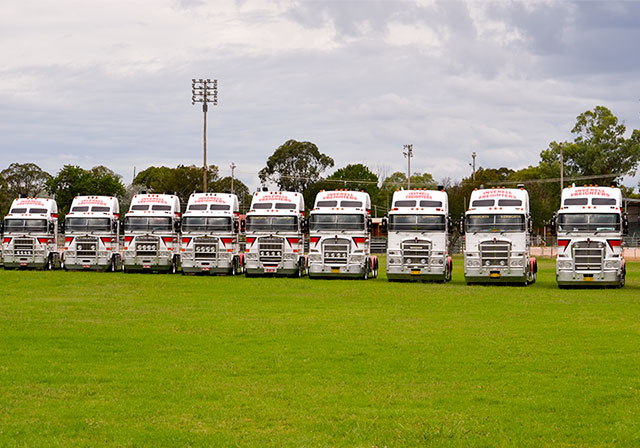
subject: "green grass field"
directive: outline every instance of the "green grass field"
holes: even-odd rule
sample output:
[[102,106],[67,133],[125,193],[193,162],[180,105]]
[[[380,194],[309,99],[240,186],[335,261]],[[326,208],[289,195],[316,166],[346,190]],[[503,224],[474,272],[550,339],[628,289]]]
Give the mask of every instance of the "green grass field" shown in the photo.
[[553,260],[541,260],[538,282],[531,287],[465,286],[460,259],[456,259],[457,269],[450,284],[388,283],[384,277],[367,281],[260,278],[190,277],[172,275],[0,271],[0,446],[229,446],[254,447],[577,446],[640,446],[640,263],[628,263],[627,285],[621,290],[560,290],[556,288]]

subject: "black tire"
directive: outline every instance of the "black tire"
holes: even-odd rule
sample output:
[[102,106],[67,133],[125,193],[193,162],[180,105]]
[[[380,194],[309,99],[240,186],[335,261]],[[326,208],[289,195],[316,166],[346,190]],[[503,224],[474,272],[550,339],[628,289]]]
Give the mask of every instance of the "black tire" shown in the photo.
[[53,259],[52,255],[49,255],[45,268],[48,271],[52,271],[53,269]]
[[230,275],[233,276],[239,275],[238,274],[238,260],[237,258],[233,258],[232,262],[232,266]]

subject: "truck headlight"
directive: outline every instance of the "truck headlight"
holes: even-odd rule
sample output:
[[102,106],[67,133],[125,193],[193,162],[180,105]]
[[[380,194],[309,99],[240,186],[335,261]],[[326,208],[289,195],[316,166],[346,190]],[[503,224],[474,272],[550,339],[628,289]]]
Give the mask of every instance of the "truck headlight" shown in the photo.
[[522,258],[518,259],[512,259],[510,262],[510,266],[513,267],[520,267],[524,266],[524,259],[520,259]]
[[480,267],[480,260],[476,259],[468,259],[467,262],[467,266],[470,267]]
[[572,269],[572,265],[573,267],[572,261],[568,260],[558,260],[557,263],[557,268],[560,269],[566,270],[567,269]]
[[308,258],[309,262],[313,262],[315,263],[322,262],[322,255],[318,253],[312,253],[314,254],[309,254]]
[[297,254],[295,253],[285,253],[284,255],[284,259],[287,260],[295,260],[297,258]]
[[441,257],[437,258],[432,258],[430,264],[435,265],[443,265],[444,263],[444,262],[443,258],[439,258]]
[[607,260],[606,262],[605,260],[604,267],[606,269],[614,269],[618,268],[619,264],[618,260]]
[[397,256],[401,255],[401,252],[396,250],[389,250],[388,252],[388,256]]
[[402,262],[400,258],[395,257],[392,257],[388,258],[388,263],[391,265],[400,265]]
[[364,255],[352,255],[350,258],[351,261],[355,263],[360,263],[364,261]]
[[258,254],[255,252],[249,252],[245,254],[246,259],[249,260],[256,260]]

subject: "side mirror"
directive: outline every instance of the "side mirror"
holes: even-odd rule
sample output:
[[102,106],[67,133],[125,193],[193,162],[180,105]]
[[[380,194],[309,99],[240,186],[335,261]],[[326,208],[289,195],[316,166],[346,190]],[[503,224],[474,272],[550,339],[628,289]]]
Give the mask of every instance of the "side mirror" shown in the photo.
[[622,217],[622,227],[623,235],[628,235],[629,231],[629,223],[627,214],[624,214]]
[[460,234],[464,234],[466,229],[465,228],[465,216],[463,215],[461,215],[458,223],[459,229]]
[[557,235],[557,216],[555,213],[550,220],[549,224],[550,228],[550,231],[552,235]]
[[118,232],[119,224],[118,220],[113,220],[112,223],[112,233],[117,234]]
[[245,233],[246,231],[246,220],[242,220],[240,223],[240,228],[242,233]]
[[309,229],[309,222],[307,218],[306,217],[302,217],[301,220],[301,229],[302,233],[307,233]]
[[533,221],[531,217],[529,217],[527,221],[527,227],[528,233],[533,234],[534,227],[533,225]]
[[237,234],[238,232],[239,234],[239,224],[238,220],[234,220],[233,223],[233,232]]
[[60,222],[58,227],[61,234],[64,234],[65,232],[65,221],[61,221],[63,222]]
[[446,224],[447,222],[447,233],[452,233],[453,231],[454,226],[453,221],[451,217],[451,215],[448,215],[446,219],[447,219]]
[[174,221],[174,230],[176,233],[180,233],[181,231],[181,222],[179,221]]
[[372,220],[370,216],[367,217],[366,226],[367,232],[369,232],[370,233],[372,229]]
[[381,232],[383,233],[387,233],[388,231],[388,219],[386,215],[382,218],[381,225]]
[[54,234],[55,232],[55,226],[54,222],[49,222],[48,229],[48,233],[50,234]]

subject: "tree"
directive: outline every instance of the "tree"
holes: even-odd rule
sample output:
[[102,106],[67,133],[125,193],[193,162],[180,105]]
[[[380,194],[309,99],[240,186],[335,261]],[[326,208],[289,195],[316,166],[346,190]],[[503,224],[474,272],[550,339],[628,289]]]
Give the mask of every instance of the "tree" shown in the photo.
[[344,188],[352,190],[363,190],[369,193],[373,204],[377,204],[377,202],[380,190],[378,186],[378,176],[371,171],[368,167],[362,164],[351,164],[335,171],[334,173],[327,177],[327,181],[331,181],[335,188]]
[[58,173],[55,177],[49,179],[47,183],[47,190],[56,197],[56,201],[61,215],[65,215],[69,210],[74,197],[78,195],[99,195],[114,196],[120,199],[124,198],[126,194],[126,190],[121,180],[121,176],[109,169],[103,166],[96,166],[90,170],[86,170],[80,167],[71,165],[65,165]]
[[550,143],[549,148],[541,152],[541,166],[545,165],[545,169],[559,174],[560,144],[563,149],[564,167],[565,177],[580,176],[604,176],[599,178],[594,178],[593,183],[607,184],[615,180],[619,180],[626,175],[635,175],[640,157],[640,131],[635,128],[629,138],[624,137],[626,130],[625,124],[619,124],[618,119],[608,108],[597,105],[593,111],[587,111],[579,115],[575,125],[571,132],[575,135],[574,141],[560,143],[554,142]]
[[[183,207],[186,206],[189,196],[195,191],[202,191],[202,168],[194,165],[188,166],[180,165],[175,168],[169,168],[164,166],[158,167],[152,166],[140,172],[133,181],[134,185],[143,186],[148,193],[169,194],[177,194],[181,201]],[[217,191],[216,186],[218,180],[218,167],[214,165],[209,165],[208,170],[208,191],[213,192]]]
[[7,194],[14,199],[20,196],[31,197],[39,195],[45,189],[47,182],[52,176],[44,171],[38,165],[31,163],[20,164],[18,163],[11,163],[9,167],[0,172],[0,177],[3,178]]
[[259,173],[259,177],[262,183],[273,182],[282,190],[298,192],[304,192],[309,185],[320,180],[322,173],[328,168],[334,166],[334,159],[320,152],[315,144],[308,142],[300,142],[293,140],[289,140],[275,150],[269,158],[265,167]]

